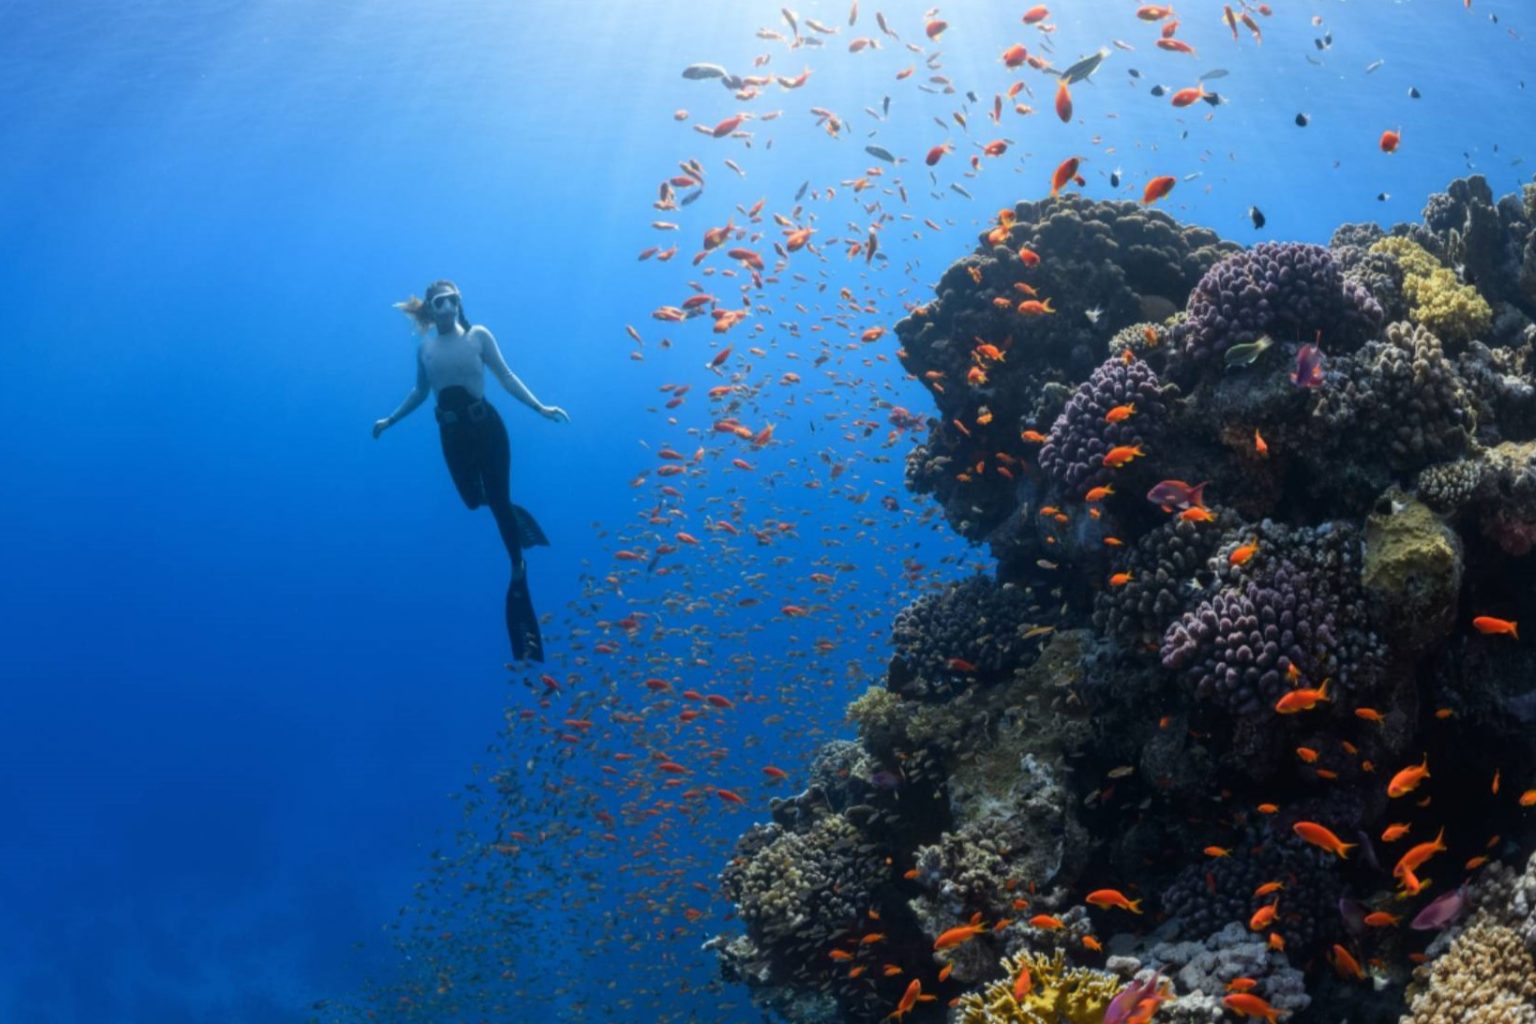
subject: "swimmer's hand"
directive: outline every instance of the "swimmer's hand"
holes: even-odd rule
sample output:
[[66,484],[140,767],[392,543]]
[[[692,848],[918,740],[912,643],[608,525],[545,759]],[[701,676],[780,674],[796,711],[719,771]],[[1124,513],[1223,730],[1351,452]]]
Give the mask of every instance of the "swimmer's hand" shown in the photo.
[[558,406],[547,405],[539,407],[538,411],[542,416],[555,422],[570,422],[570,418],[567,412]]
[[376,420],[372,429],[372,435],[375,440],[392,424],[388,418]]

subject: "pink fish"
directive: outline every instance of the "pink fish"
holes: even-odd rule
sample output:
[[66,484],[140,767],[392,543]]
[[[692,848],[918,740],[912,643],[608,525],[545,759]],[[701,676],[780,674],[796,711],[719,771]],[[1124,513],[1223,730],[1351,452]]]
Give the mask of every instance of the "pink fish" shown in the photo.
[[1144,999],[1150,998],[1156,993],[1161,981],[1159,973],[1154,973],[1147,980],[1140,982],[1133,980],[1112,999],[1104,1013],[1101,1024],[1124,1024]]
[[1290,381],[1298,387],[1315,388],[1322,386],[1324,382],[1323,366],[1324,356],[1320,349],[1315,344],[1305,344],[1297,351],[1296,368],[1290,375]]
[[1203,490],[1209,481],[1192,486],[1181,480],[1165,480],[1152,487],[1147,494],[1147,500],[1169,511],[1194,507],[1204,507]]
[[1465,909],[1466,901],[1466,885],[1459,888],[1442,894],[1417,913],[1410,923],[1410,929],[1425,931],[1437,931],[1451,924]]

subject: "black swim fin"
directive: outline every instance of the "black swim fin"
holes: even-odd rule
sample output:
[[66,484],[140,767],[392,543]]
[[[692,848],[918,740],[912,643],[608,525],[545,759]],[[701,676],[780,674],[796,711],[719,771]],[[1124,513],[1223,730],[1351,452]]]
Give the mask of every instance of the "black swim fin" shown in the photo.
[[522,547],[548,546],[549,542],[541,527],[529,512],[521,506],[512,504],[513,516],[518,528],[519,539]]
[[507,629],[514,656],[516,660],[540,662],[544,660],[541,634],[537,616],[533,607],[527,583],[526,566],[514,570],[513,576],[507,591],[505,608]]

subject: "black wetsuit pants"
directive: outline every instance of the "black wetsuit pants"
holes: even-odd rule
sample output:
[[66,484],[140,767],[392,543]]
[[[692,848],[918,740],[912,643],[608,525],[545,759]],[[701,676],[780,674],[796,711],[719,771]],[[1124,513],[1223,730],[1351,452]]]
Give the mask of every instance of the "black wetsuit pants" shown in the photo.
[[455,485],[466,505],[472,510],[488,504],[493,514],[504,544],[515,570],[521,570],[523,558],[519,529],[511,500],[509,486],[510,444],[504,423],[491,403],[473,397],[465,388],[455,386],[442,389],[438,396],[437,414],[444,457]]

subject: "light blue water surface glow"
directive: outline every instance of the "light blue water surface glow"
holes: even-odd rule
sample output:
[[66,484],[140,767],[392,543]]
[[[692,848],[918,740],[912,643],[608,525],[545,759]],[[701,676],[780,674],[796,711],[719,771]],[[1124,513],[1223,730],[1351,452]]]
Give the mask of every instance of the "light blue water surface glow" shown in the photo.
[[[1163,208],[1237,240],[1323,240],[1344,220],[1415,220],[1427,194],[1474,170],[1503,194],[1530,177],[1530,12],[1512,1],[1274,2],[1261,47],[1192,8],[1180,31],[1199,57],[1160,53],[1130,2],[1058,3],[1051,42],[1062,61],[1124,39],[1061,125],[1042,74],[1006,72],[997,54],[1040,37],[1018,24],[1026,3],[945,5],[948,33],[927,45],[919,8],[887,4],[893,29],[942,57],[958,95],[925,94],[923,59],[896,42],[850,55],[850,35],[878,36],[869,1],[854,30],[841,3],[797,8],[843,31],[817,50],[757,39],[758,27],[786,30],[776,3],[146,3],[6,3],[0,43],[0,232],[12,330],[0,358],[7,399],[0,445],[4,706],[0,725],[0,1019],[42,1024],[301,1021],[317,1001],[356,1006],[418,972],[390,923],[474,916],[453,872],[432,872],[434,850],[453,857],[476,764],[521,766],[556,837],[526,869],[528,920],[508,928],[518,1012],[494,1019],[752,1020],[744,993],[720,988],[701,940],[723,927],[724,903],[696,895],[708,918],[685,926],[676,894],[638,868],[643,826],[610,847],[591,841],[597,759],[531,727],[517,734],[542,748],[493,752],[505,712],[537,707],[525,675],[507,676],[499,606],[507,565],[488,514],[467,514],[447,480],[428,410],[373,441],[368,430],[411,386],[414,336],[390,304],[448,275],[531,388],[575,420],[556,427],[497,394],[513,438],[513,496],[536,511],[555,543],[530,560],[558,674],[572,690],[615,688],[632,707],[645,663],[579,664],[593,641],[569,634],[680,588],[704,601],[762,570],[763,606],[698,611],[646,651],[706,680],[720,667],[763,696],[710,735],[740,753],[747,809],[695,815],[664,834],[678,885],[710,882],[739,830],[767,815],[758,764],[800,768],[883,661],[886,622],[921,576],[956,577],[981,564],[899,488],[906,441],[885,450],[882,400],[930,410],[894,360],[895,336],[855,353],[831,315],[843,285],[880,308],[852,326],[892,325],[1002,205],[1042,195],[1059,160],[1082,154],[1089,196],[1109,197],[1108,172],[1122,167],[1126,199],[1154,174],[1185,176]],[[809,204],[824,239],[873,220],[845,186],[869,167],[868,142],[898,153],[911,205],[878,195],[891,213],[876,265],[799,253],[756,315],[728,341],[768,348],[753,375],[803,374],[802,397],[763,399],[777,432],[754,474],[730,474],[700,391],[721,380],[702,368],[718,343],[703,321],[665,326],[648,313],[687,296],[698,235],[759,198],[786,214],[803,180],[839,195]],[[718,450],[690,494],[743,500],[749,519],[797,524],[771,551],[693,557],[686,573],[605,588],[618,538],[655,502],[654,449],[702,442]],[[806,87],[740,104],[716,83],[683,81],[681,67],[705,59],[747,74],[760,53],[778,75],[813,69]],[[652,211],[658,181],[692,155],[709,169],[705,198],[677,214]],[[855,565],[809,622],[776,616],[777,599],[817,601],[803,581],[825,554]],[[1186,86],[1217,66],[1227,106],[1173,111],[1148,85]],[[985,123],[989,98],[1019,76],[1033,86],[1038,114]],[[784,116],[747,123],[752,145],[693,132],[741,109]],[[1011,138],[1008,155],[963,178],[972,144]],[[835,350],[833,387],[810,368],[815,325]],[[659,410],[661,383],[692,383],[695,395],[676,411]],[[836,110],[850,126],[839,139],[814,127],[809,107]],[[959,142],[931,180],[920,158],[945,137]],[[641,248],[679,242],[671,264],[634,261]],[[972,88],[969,137],[950,120]],[[1378,152],[1383,129],[1402,129],[1399,153]],[[869,439],[848,423],[880,419]],[[740,281],[708,284],[731,300]]]

